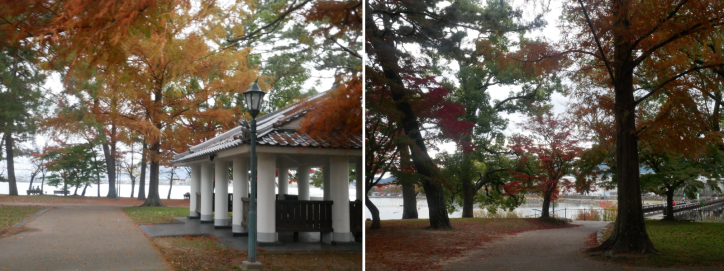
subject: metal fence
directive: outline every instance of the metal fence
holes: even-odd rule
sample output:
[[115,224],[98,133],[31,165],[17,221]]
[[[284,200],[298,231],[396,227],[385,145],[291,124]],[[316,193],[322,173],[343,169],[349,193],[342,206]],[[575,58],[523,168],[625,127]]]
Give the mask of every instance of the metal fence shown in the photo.
[[[572,220],[595,221],[615,221],[618,211],[617,209],[606,209],[586,208],[572,209],[566,208],[561,209],[551,210],[550,209],[549,213],[551,217],[572,219]],[[541,210],[533,209],[533,214],[529,217],[540,217],[541,213]]]

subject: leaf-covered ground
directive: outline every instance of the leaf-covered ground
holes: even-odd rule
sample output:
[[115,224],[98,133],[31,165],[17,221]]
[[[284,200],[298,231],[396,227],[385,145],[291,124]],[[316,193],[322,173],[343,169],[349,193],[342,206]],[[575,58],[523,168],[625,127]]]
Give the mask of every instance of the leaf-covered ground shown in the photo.
[[[152,238],[154,244],[159,250],[168,263],[176,270],[239,270],[242,262],[248,259],[247,252],[221,246],[211,237],[186,237]],[[362,253],[332,253],[328,252],[314,253],[269,253],[260,248],[256,259],[263,264],[265,270],[362,270]]]
[[571,227],[576,226],[556,221],[544,221],[539,219],[525,218],[501,219],[477,218],[450,219],[454,230],[431,230],[426,228],[429,224],[429,220],[425,219],[413,220],[385,220],[381,221],[382,230],[369,230],[370,222],[367,222],[365,256],[366,270],[411,270],[440,269],[439,262],[462,256],[468,250],[478,248],[485,244],[499,239],[507,235],[533,230]]
[[0,233],[2,233],[13,225],[21,221],[25,218],[31,216],[45,208],[38,206],[0,206]]
[[[64,204],[81,204],[102,205],[139,206],[145,202],[142,200],[138,200],[135,198],[127,198],[111,199],[104,197],[99,197],[65,196],[41,195],[28,195],[16,196],[0,195],[0,202],[12,204],[41,204],[45,205]],[[162,199],[163,204],[167,206],[184,207],[189,207],[189,200],[173,199]]]
[[[724,267],[724,223],[688,222],[683,221],[677,222],[654,220],[645,220],[647,231],[654,246],[659,252],[658,254],[650,254],[642,256],[638,254],[627,254],[607,255],[603,253],[596,253],[590,254],[595,258],[600,260],[616,262],[628,265],[667,267],[688,267],[693,266]],[[613,229],[607,229],[604,233],[604,240],[609,237]]]

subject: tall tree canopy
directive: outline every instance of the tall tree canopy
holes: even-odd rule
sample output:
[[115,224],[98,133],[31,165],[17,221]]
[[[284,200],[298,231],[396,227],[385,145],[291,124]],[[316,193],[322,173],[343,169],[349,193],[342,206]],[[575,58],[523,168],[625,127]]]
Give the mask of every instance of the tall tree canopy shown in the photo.
[[[639,174],[638,142],[672,124],[657,118],[641,121],[637,108],[659,98],[666,99],[655,115],[662,116],[674,113],[667,108],[690,101],[688,78],[695,71],[724,66],[724,56],[711,50],[696,50],[696,61],[691,61],[691,49],[703,48],[702,43],[721,44],[721,26],[724,22],[724,3],[716,1],[651,1],[639,2],[622,0],[594,1],[572,0],[565,4],[562,24],[563,38],[561,50],[577,61],[579,69],[574,75],[574,80],[582,83],[572,96],[587,103],[596,100],[596,105],[608,111],[613,118],[615,130],[615,156],[619,211],[613,233],[605,242],[592,250],[607,250],[613,253],[630,251],[643,252],[656,252],[645,229],[641,204],[641,184]],[[685,137],[672,137],[668,147],[675,149],[685,148],[692,139]],[[636,80],[634,75],[644,75],[652,80]],[[681,120],[681,127],[686,127],[687,123]],[[583,115],[594,111],[578,112]]]

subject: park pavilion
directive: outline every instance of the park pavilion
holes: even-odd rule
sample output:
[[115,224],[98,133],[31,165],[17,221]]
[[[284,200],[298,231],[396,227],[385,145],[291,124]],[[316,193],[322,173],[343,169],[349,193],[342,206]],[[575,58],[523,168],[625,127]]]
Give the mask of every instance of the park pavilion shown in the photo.
[[[361,170],[362,158],[361,135],[348,138],[342,138],[329,135],[319,141],[297,131],[308,110],[301,108],[305,101],[328,98],[325,92],[313,96],[304,101],[257,118],[257,233],[259,245],[279,244],[279,232],[293,232],[296,241],[298,232],[321,232],[320,240],[325,243],[346,243],[355,241],[353,233],[362,233],[362,174],[356,174],[356,201],[350,201],[349,176],[350,165]],[[172,162],[174,166],[187,166],[191,168],[190,203],[190,219],[199,219],[201,223],[213,223],[216,228],[231,228],[235,236],[248,234],[250,150],[250,133],[246,124],[242,121],[239,126],[197,145],[189,147],[189,151],[175,155]],[[309,192],[309,173],[311,168],[323,168],[323,200],[311,200]],[[296,169],[298,190],[297,196],[288,194],[288,169]],[[229,194],[229,170],[231,166],[233,193]],[[233,213],[230,221],[228,216],[229,211]]]

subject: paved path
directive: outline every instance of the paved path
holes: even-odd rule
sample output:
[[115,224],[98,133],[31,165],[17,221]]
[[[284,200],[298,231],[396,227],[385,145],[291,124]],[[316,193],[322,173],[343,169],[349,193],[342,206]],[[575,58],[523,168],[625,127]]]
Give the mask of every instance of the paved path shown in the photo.
[[66,206],[51,209],[25,225],[26,231],[13,235],[0,238],[0,270],[169,270],[160,254],[140,229],[133,224],[118,206]]
[[474,251],[467,258],[446,264],[446,270],[553,270],[557,271],[570,270],[600,271],[619,270],[687,270],[672,268],[636,268],[610,264],[590,259],[582,253],[585,249],[584,242],[591,233],[596,232],[610,222],[586,221],[578,221],[574,223],[584,226],[570,228],[529,231],[505,238],[504,240],[492,243],[482,249]]
[[[231,229],[215,229],[213,224],[202,224],[199,220],[182,217],[174,217],[174,219],[182,223],[172,224],[165,224],[161,223],[153,225],[141,225],[140,229],[144,231],[148,237],[165,237],[189,235],[193,236],[208,235],[214,235],[219,243],[244,251],[248,250],[248,237],[244,236],[240,236],[234,237]],[[299,242],[293,242],[293,233],[278,233],[279,240],[281,244],[277,246],[263,246],[262,248],[267,251],[284,252],[362,252],[362,244],[357,242],[341,245],[331,245],[320,242],[320,233],[309,233],[301,232],[299,235]]]

